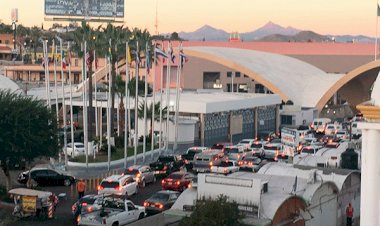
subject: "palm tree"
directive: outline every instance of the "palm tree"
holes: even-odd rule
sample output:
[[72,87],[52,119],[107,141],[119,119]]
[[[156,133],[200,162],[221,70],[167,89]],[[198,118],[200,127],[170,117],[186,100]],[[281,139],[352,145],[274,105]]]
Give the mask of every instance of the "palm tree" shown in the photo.
[[37,48],[40,47],[41,43],[40,44],[39,39],[42,35],[42,31],[36,26],[35,26],[30,29],[30,35],[31,45],[33,49],[34,59],[34,61],[37,61]]
[[[155,117],[153,121],[152,119],[153,103],[152,103],[149,105],[147,105],[147,115],[149,116],[148,118],[150,121],[150,127],[149,132],[150,136],[153,136],[153,132],[155,131],[152,131],[154,121],[159,121],[160,110],[161,104],[162,103],[158,102],[154,104],[154,109]],[[144,110],[145,102],[143,101],[141,102],[140,103],[138,109],[138,117],[141,119],[145,118],[144,117]],[[162,111],[163,118],[166,118],[167,109],[165,106]]]

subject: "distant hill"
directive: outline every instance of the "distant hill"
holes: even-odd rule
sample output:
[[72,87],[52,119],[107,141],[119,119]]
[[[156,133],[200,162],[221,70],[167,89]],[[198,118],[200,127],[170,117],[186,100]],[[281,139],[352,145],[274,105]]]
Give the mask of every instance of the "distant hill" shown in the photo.
[[[324,35],[318,34],[312,31],[304,31],[290,26],[286,27],[281,26],[272,22],[268,22],[263,26],[255,30],[250,32],[240,33],[241,40],[246,41],[272,41],[285,42],[289,41],[304,42],[312,41],[314,42],[331,41],[335,40],[337,42],[373,42],[376,40],[374,38],[361,35],[354,36],[352,35]],[[185,40],[195,40],[202,41],[200,40],[211,41],[227,41],[230,37],[230,33],[223,30],[215,28],[209,25],[205,25],[193,32],[178,32],[179,37]]]

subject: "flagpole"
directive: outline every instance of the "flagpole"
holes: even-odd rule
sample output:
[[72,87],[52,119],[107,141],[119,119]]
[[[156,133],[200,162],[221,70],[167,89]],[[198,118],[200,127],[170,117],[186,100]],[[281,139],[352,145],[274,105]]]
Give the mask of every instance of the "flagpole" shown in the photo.
[[[162,60],[161,67],[160,84],[160,117],[159,122],[160,126],[159,133],[160,131],[159,138],[159,155],[161,154],[162,142],[162,134],[163,136],[162,129],[162,120],[163,116],[162,112],[163,108],[163,93],[162,95],[163,87],[163,69],[164,63]],[[164,50],[164,44],[162,41],[163,48]],[[164,58],[161,59],[164,60]]]
[[154,131],[155,117],[155,103],[156,83],[156,53],[155,48],[156,44],[154,43],[153,47],[154,45],[153,64],[152,63],[153,70],[153,93],[152,110],[152,116],[151,121],[152,119],[151,126],[152,124],[151,133],[151,158],[153,161],[153,157],[154,143],[155,145],[154,139],[155,135]]
[[47,77],[47,71],[46,73],[47,66],[47,62],[46,45],[47,45],[46,40],[42,40],[43,46],[43,53],[44,55],[43,64],[45,75],[45,84],[46,98],[46,102],[48,108],[49,105],[48,98],[48,94]]
[[[97,73],[96,68],[97,70],[96,63],[96,51],[94,50],[93,49],[94,53],[94,71],[95,87],[95,93],[94,97],[95,103],[95,121],[96,137],[99,136],[99,127],[98,123],[99,123],[98,115],[98,111],[97,94]],[[94,153],[94,158],[95,156],[95,151]]]
[[135,123],[135,127],[134,142],[134,164],[138,163],[137,162],[137,158],[138,134],[138,89],[139,71],[139,55],[138,40],[136,43],[136,64],[135,83],[135,120],[134,118]]
[[112,88],[111,89],[112,84],[112,80],[111,69],[112,65],[111,64],[111,59],[109,55],[108,57],[108,66],[109,64],[108,71],[108,86],[107,105],[107,134],[108,152],[108,171],[110,171],[111,152],[111,140],[110,142],[111,136],[111,94],[112,96],[111,92]]
[[[176,82],[176,101],[175,118],[175,137],[173,150],[177,150],[178,144],[178,140],[177,142],[178,136],[178,126],[179,108],[179,99],[180,91],[179,93],[180,79],[180,73],[182,65],[181,56],[179,56],[179,63],[177,67]],[[179,48],[179,52],[182,48],[182,44],[180,44]]]
[[[167,110],[166,127],[166,145],[165,150],[168,151],[169,141],[169,127],[170,105],[170,95],[169,91],[170,87],[170,65],[169,61],[171,61],[171,55],[172,54],[168,55],[167,67],[166,88],[166,105]],[[169,41],[168,53],[171,51],[171,49],[170,51],[171,45]]]
[[124,168],[127,168],[127,159],[128,155],[127,151],[128,145],[128,124],[129,124],[127,108],[129,109],[128,104],[129,106],[129,99],[128,101],[129,95],[128,85],[129,81],[129,67],[128,63],[129,59],[129,44],[127,40],[126,45],[126,69],[125,88],[125,94],[126,100],[124,116]]
[[[63,65],[63,57],[62,59],[63,53],[63,46],[62,39],[59,37],[57,37],[60,43],[61,64],[61,74],[62,92],[62,103],[63,117],[63,121],[64,129],[66,125],[66,113],[65,96],[64,82]],[[67,133],[66,129],[65,128],[64,130],[64,152],[67,153]],[[72,142],[72,146],[74,144],[73,140]],[[74,151],[74,148],[73,149]]]
[[[48,106],[50,110],[51,108],[51,101],[50,86],[50,76],[48,63],[47,64],[47,77],[46,75],[47,79],[48,94],[48,98],[47,96],[48,100],[49,106]],[[48,45],[46,45],[46,55],[48,55]],[[46,40],[46,43],[48,43],[48,40]],[[47,57],[47,62],[48,62],[48,58]]]
[[[58,100],[57,83],[56,65],[56,62],[54,52],[53,54],[53,59],[54,77],[55,89],[55,93],[56,99],[55,97],[56,111],[57,123],[59,126],[59,113]],[[55,41],[53,38],[53,53],[54,51],[56,55],[57,53],[57,51],[55,47]],[[63,125],[64,130],[65,130],[64,126],[66,125]]]
[[[71,131],[71,142],[73,145],[74,141],[74,136],[73,119],[73,110],[72,95],[73,91],[72,87],[71,72],[71,53],[68,52],[69,56],[69,73],[70,97],[70,117],[71,125],[70,124]],[[65,165],[67,168],[67,149],[66,147],[65,158]],[[68,51],[70,51],[70,44],[68,41]]]
[[[121,130],[120,125],[120,109],[118,104],[117,106],[116,112],[117,116],[117,135],[119,138]],[[115,62],[116,75],[120,75],[121,76],[119,72],[118,61]],[[116,49],[117,49],[116,45],[115,48]]]
[[377,55],[378,51],[377,47],[378,41],[378,23],[379,11],[379,7],[378,0],[377,1],[377,7],[376,22],[376,31],[375,46],[375,62],[377,59]]
[[87,41],[85,41],[84,44],[84,53],[83,60],[84,66],[83,64],[84,75],[83,80],[84,78],[84,105],[83,110],[84,108],[83,115],[84,113],[83,119],[84,119],[83,123],[84,127],[84,143],[85,151],[86,157],[85,155],[86,163],[86,169],[88,169],[88,121],[87,102],[87,84],[86,86],[87,80],[87,60],[84,59],[86,59],[87,49]]

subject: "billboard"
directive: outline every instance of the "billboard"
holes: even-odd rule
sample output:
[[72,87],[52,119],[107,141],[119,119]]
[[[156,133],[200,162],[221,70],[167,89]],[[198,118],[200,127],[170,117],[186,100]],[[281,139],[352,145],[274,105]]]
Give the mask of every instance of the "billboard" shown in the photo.
[[66,16],[83,17],[87,18],[92,17],[113,17],[124,18],[124,0],[45,0],[44,8],[45,6],[45,15],[50,16]]

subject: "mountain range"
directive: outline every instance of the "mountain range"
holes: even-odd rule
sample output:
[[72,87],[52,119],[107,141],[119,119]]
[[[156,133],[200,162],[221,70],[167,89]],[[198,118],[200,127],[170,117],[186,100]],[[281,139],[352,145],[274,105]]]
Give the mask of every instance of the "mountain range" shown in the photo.
[[[318,34],[312,31],[306,31],[289,26],[287,27],[283,27],[279,25],[272,22],[268,22],[263,26],[257,29],[250,32],[239,33],[241,40],[246,41],[269,41],[286,42],[290,41],[295,42],[311,42],[309,41],[318,42],[334,41],[337,42],[375,42],[375,39],[371,37],[360,35],[355,36],[353,35],[324,35]],[[218,41],[228,41],[231,34],[221,29],[218,29],[208,25],[205,25],[200,28],[192,32],[179,32],[178,34],[180,38],[187,40],[195,40]]]

